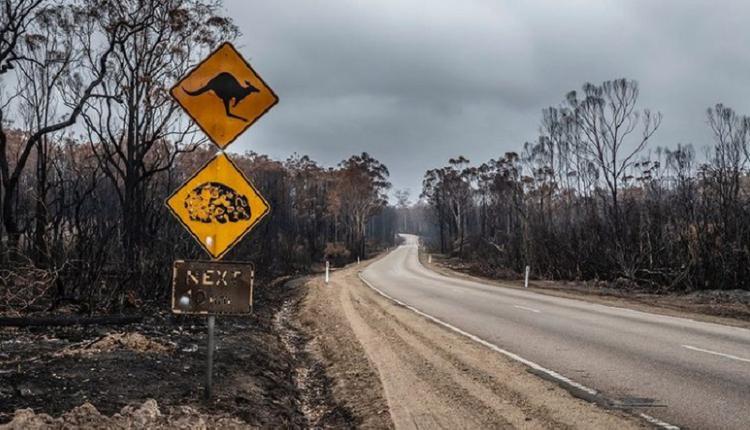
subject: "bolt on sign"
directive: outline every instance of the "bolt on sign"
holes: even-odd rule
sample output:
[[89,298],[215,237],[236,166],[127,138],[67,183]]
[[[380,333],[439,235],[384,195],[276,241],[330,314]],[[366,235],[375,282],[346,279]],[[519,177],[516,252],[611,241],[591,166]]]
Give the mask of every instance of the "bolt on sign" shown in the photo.
[[171,94],[211,140],[222,149],[226,147],[279,101],[276,95],[229,42],[225,42],[191,71],[170,90]]
[[174,262],[172,282],[172,312],[180,314],[238,314],[251,312],[252,306],[252,293],[254,278],[254,266],[250,263],[207,261],[187,261],[179,260]]
[[219,153],[189,179],[167,199],[167,205],[182,224],[214,259],[220,259],[254,227],[269,212],[269,205],[252,184],[224,153]]

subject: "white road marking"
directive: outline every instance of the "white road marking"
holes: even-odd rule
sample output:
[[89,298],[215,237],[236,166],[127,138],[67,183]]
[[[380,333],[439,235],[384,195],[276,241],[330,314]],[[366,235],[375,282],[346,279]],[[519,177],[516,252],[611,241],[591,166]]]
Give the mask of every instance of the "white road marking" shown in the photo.
[[426,266],[422,265],[423,268],[431,272],[436,276],[450,281],[503,289],[508,290],[520,294],[524,294],[533,298],[544,297],[550,297],[566,301],[586,304],[611,309],[630,312],[657,319],[664,319],[682,323],[686,322],[697,325],[707,325],[727,330],[738,331],[742,333],[749,333],[750,329],[731,325],[699,320],[682,316],[680,317],[658,313],[642,311],[620,306],[599,304],[580,299],[563,297],[526,290],[522,288],[510,287],[495,283],[489,280],[485,280],[474,278],[453,278]]
[[539,310],[527,307],[518,305],[514,305],[515,308],[517,308],[533,312],[538,313],[542,312]]
[[740,357],[732,355],[705,349],[700,348],[689,345],[682,345],[682,347],[692,350],[720,356],[731,359],[739,361],[746,362],[750,363],[750,359]]
[[[371,289],[387,299],[411,311],[474,341],[494,351],[502,354],[514,360],[546,374],[553,378],[566,383],[571,386],[583,391],[591,395],[597,395],[598,391],[581,384],[554,371],[546,368],[536,363],[521,356],[501,348],[496,345],[489,342],[424,312],[399,300],[394,298],[380,290],[374,286],[362,276],[362,271],[357,274],[361,281]],[[652,424],[667,430],[680,430],[680,428],[669,423],[660,420],[644,413],[640,413],[639,416]]]
[[669,430],[680,430],[679,427],[658,419],[654,417],[644,413],[639,413],[638,415],[645,420],[650,423],[659,427]]

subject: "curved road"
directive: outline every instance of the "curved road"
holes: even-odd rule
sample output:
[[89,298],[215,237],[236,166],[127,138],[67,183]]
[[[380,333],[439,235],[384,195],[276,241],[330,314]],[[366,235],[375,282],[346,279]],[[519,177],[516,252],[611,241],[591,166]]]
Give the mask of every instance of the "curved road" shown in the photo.
[[404,235],[407,242],[364,270],[361,275],[368,283],[389,296],[470,334],[593,389],[611,401],[634,406],[633,410],[681,427],[694,428],[750,429],[750,330],[612,307],[443,276],[424,267],[418,260],[418,240],[416,236]]

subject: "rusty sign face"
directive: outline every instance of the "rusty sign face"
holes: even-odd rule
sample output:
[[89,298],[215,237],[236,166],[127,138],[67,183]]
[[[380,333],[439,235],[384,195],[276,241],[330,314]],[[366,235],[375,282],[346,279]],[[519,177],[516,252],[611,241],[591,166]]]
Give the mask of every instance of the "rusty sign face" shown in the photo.
[[278,97],[243,58],[230,43],[225,42],[190,72],[170,90],[171,94],[211,140],[222,149],[226,147],[278,102]]
[[252,263],[223,262],[213,261],[183,261],[179,260],[174,262],[172,285],[172,312],[182,314],[239,314],[252,312],[252,294],[254,271]]
[[167,199],[166,204],[182,224],[214,259],[220,259],[237,243],[269,212],[270,208],[268,204],[251,183],[224,153],[220,153],[188,180]]

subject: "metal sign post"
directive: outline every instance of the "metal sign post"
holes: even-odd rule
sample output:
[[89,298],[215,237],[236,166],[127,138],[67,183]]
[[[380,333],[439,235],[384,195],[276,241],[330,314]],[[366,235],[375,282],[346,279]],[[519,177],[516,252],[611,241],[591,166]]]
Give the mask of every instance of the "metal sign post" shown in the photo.
[[253,264],[249,263],[215,261],[175,261],[173,268],[172,297],[172,311],[179,314],[200,315],[207,315],[208,331],[207,360],[205,391],[206,400],[212,397],[213,366],[216,341],[215,330],[216,315],[227,314],[244,314],[252,312],[252,299],[255,271]]
[[211,314],[208,318],[208,340],[207,363],[207,367],[205,391],[205,398],[209,400],[212,396],[213,359],[215,347],[215,316]]
[[[252,299],[255,271],[252,264],[219,261],[231,249],[270,211],[270,206],[245,175],[221,150],[168,198],[166,204],[172,213],[211,257],[213,261],[175,261],[173,269],[172,296],[172,312],[180,314],[206,315],[208,319],[208,342],[205,397],[210,400],[212,393],[215,342],[215,322],[217,314],[244,314],[252,312]],[[171,88],[170,93],[213,143],[223,150],[279,101],[277,96],[230,43],[226,41]]]

